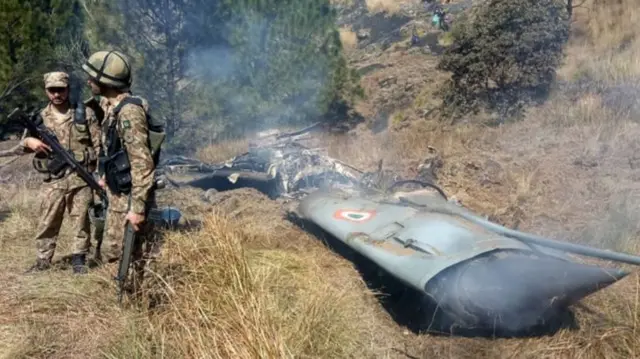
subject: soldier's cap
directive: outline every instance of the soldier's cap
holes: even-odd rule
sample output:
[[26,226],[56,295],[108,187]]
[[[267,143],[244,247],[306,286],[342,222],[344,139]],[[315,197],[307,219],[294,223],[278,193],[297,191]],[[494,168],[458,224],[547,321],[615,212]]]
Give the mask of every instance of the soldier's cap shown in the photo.
[[69,75],[65,72],[49,72],[44,75],[44,83],[46,89],[50,88],[59,87],[57,88],[64,87],[68,87],[69,83]]

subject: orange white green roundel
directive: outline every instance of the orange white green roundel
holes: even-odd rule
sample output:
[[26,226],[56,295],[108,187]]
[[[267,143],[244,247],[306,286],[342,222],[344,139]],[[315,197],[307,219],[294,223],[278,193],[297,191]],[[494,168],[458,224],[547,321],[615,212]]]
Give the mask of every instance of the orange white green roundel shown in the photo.
[[344,220],[355,222],[364,222],[369,220],[375,216],[375,211],[361,210],[357,210],[343,209],[335,212],[334,217],[335,219]]

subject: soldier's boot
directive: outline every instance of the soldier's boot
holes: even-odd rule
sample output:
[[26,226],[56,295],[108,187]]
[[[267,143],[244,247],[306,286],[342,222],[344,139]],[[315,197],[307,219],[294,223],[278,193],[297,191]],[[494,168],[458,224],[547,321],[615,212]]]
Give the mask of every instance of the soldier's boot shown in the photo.
[[71,262],[74,274],[87,274],[86,257],[84,254],[74,254],[73,253]]
[[35,264],[25,271],[25,273],[29,273],[45,271],[51,268],[51,262],[48,260],[41,259],[37,259]]

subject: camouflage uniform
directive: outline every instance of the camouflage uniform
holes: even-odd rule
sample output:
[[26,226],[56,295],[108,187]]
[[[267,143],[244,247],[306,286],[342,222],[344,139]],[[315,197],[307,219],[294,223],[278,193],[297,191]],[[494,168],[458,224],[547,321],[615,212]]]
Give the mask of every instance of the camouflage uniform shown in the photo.
[[[145,100],[131,96],[129,89],[132,83],[131,68],[124,54],[117,51],[98,51],[90,56],[81,67],[88,77],[88,83],[94,95],[118,94],[113,97],[102,98],[100,102],[100,113],[104,114],[102,125],[102,154],[113,160],[104,162],[104,171],[115,171],[119,173],[104,173],[103,178],[107,184],[106,188],[109,204],[106,215],[102,249],[106,262],[113,262],[121,258],[123,241],[126,230],[126,219],[127,212],[135,213],[139,216],[143,215],[145,220],[138,227],[132,255],[134,273],[132,290],[136,294],[140,294],[139,287],[147,259],[156,258],[160,248],[159,238],[154,236],[152,224],[148,217],[149,211],[155,204],[155,162],[151,152],[159,156],[159,148],[164,139],[162,131],[158,132],[158,126],[154,122],[153,131],[149,129],[148,107]],[[115,182],[119,182],[121,186],[130,187],[130,191],[120,194],[108,187],[109,183],[118,186]],[[121,171],[127,160],[129,165],[128,173]],[[142,249],[142,244],[146,244],[146,251]],[[122,147],[117,149],[118,141]]]
[[[90,226],[88,216],[88,210],[92,197],[91,189],[76,173],[67,168],[61,178],[55,179],[45,179],[43,197],[40,210],[42,214],[39,222],[35,239],[37,244],[37,257],[39,261],[50,262],[54,254],[58,235],[62,224],[65,209],[71,218],[74,237],[72,253],[82,255],[88,253],[90,245]],[[74,124],[75,111],[72,107],[67,114],[59,114],[51,103],[40,112],[43,121],[43,125],[55,134],[62,147],[72,151],[76,160],[81,163],[87,163],[89,171],[94,171],[99,148],[100,128],[94,112],[90,108],[86,108],[87,125]],[[65,87],[68,83],[68,74],[59,72],[45,74],[45,87]]]
[[[102,247],[102,252],[106,261],[111,262],[118,260],[121,255],[126,225],[125,217],[128,211],[147,216],[150,210],[155,204],[155,192],[153,188],[155,173],[155,167],[148,144],[148,126],[145,112],[148,111],[148,105],[144,100],[143,108],[134,104],[124,104],[116,117],[113,113],[114,106],[111,106],[107,100],[103,98],[100,104],[105,114],[105,119],[102,126],[102,134],[103,152],[108,152],[106,148],[108,129],[111,125],[115,125],[123,146],[127,152],[131,168],[131,175],[132,187],[130,195],[123,195],[114,193],[107,187],[107,192],[109,203],[105,221],[105,230]],[[153,227],[148,218],[136,233],[136,247],[133,254],[133,261],[135,262],[141,259],[152,259],[158,256],[160,248],[157,237],[153,232]],[[118,103],[131,94],[124,92],[115,99]],[[144,264],[136,263],[141,268]],[[146,247],[143,251],[143,242]]]

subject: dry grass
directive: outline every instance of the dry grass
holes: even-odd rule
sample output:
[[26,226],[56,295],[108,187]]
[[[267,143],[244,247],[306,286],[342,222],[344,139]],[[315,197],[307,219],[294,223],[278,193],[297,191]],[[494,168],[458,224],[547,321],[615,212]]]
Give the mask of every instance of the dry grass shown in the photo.
[[372,13],[385,12],[391,14],[397,13],[401,9],[402,5],[409,2],[409,0],[366,0],[366,5],[369,12]]
[[195,155],[195,157],[202,161],[212,163],[216,163],[228,160],[247,151],[248,147],[248,141],[245,139],[239,139],[237,140],[232,140],[224,141],[211,145],[199,148]]
[[340,39],[343,47],[348,50],[356,47],[358,43],[357,34],[349,27],[344,27],[339,29]]
[[[37,207],[38,199],[33,190],[17,186],[1,193],[12,213],[0,223],[0,274],[5,284],[0,290],[0,358],[152,358],[306,358],[379,357],[383,353],[375,339],[380,334],[369,331],[377,325],[378,317],[370,302],[372,298],[356,273],[347,263],[328,252],[316,241],[289,226],[287,231],[264,231],[277,223],[260,221],[265,216],[254,216],[264,203],[263,214],[273,213],[271,202],[253,202],[253,213],[235,212],[233,221],[222,213],[206,215],[203,227],[196,231],[168,233],[166,251],[163,263],[147,283],[148,294],[164,298],[163,304],[150,313],[133,308],[119,309],[115,302],[115,288],[112,282],[113,266],[92,271],[87,277],[72,277],[69,272],[56,271],[33,275],[20,274],[33,262],[33,237],[37,220],[30,208]],[[68,253],[69,247],[65,240],[71,234],[64,228],[57,256]],[[239,225],[239,221],[254,222],[253,226]],[[283,221],[273,214],[274,220]]]
[[560,74],[567,79],[586,77],[593,80],[608,83],[614,83],[631,79],[640,75],[640,40],[637,36],[640,30],[640,4],[637,0],[603,1],[588,0],[580,7],[576,9],[574,20],[574,34],[568,52],[568,59]]
[[201,232],[170,238],[176,246],[167,259],[171,270],[160,274],[168,278],[164,289],[168,296],[166,306],[151,319],[151,333],[168,357],[183,358],[311,358],[333,358],[372,355],[366,345],[372,320],[368,315],[363,292],[351,289],[360,287],[357,278],[349,274],[326,278],[327,271],[321,268],[332,259],[316,251],[302,253],[274,250],[251,250],[242,231],[223,217],[214,215],[208,217]]
[[[101,270],[82,278],[72,277],[66,273],[54,272],[34,276],[21,274],[35,261],[35,244],[33,240],[38,213],[32,209],[39,208],[39,201],[33,189],[20,185],[3,185],[0,196],[3,200],[2,206],[11,212],[0,224],[0,278],[3,284],[0,291],[0,358],[99,358],[102,350],[123,339],[125,327],[136,320],[136,313],[121,310],[114,304],[115,292],[107,271]],[[58,253],[68,253],[69,243],[63,240],[59,245]],[[62,235],[68,237],[70,233],[65,226]]]

